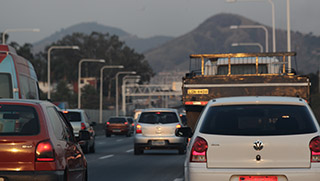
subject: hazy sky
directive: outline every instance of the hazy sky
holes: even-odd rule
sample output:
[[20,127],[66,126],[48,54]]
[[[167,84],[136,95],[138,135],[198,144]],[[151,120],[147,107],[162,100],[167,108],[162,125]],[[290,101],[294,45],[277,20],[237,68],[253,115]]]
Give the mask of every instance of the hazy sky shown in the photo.
[[[13,32],[9,33],[11,42],[13,40],[21,44],[27,42],[33,43],[42,39],[62,29],[81,22],[96,22],[100,24],[116,27],[140,37],[149,37],[155,35],[160,35],[179,36],[191,31],[208,18],[221,12],[238,14],[267,25],[271,26],[271,6],[268,0],[258,0],[254,1],[244,0],[239,0],[235,3],[228,3],[223,0],[1,0],[0,13],[0,33],[6,29],[21,28],[39,28],[41,32]],[[320,17],[320,0],[290,0],[291,10],[291,30],[306,33],[312,32],[316,35],[320,35],[320,21],[316,19]],[[276,28],[286,29],[286,0],[273,0],[275,6],[276,24]]]

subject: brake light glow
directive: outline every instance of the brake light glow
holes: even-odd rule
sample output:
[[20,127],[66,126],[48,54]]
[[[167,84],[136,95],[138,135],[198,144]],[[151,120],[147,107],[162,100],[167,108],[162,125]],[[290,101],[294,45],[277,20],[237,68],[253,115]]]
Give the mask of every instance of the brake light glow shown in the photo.
[[187,101],[186,100],[185,105],[200,105],[204,106],[209,102],[207,101]]
[[316,136],[318,137],[315,137],[310,141],[309,146],[311,153],[311,162],[320,162],[320,136]]
[[181,126],[182,125],[178,124],[177,123],[176,128],[181,128]]
[[53,147],[50,141],[45,141],[41,142],[37,145],[36,150],[36,161],[43,162],[50,162],[55,160],[54,157],[54,152]]
[[67,111],[63,111],[63,113],[67,114],[69,112]]
[[207,157],[206,153],[208,148],[208,145],[206,140],[200,137],[196,137],[196,138],[192,147],[190,159],[190,162],[205,162],[207,161]]
[[142,133],[142,129],[141,125],[137,124],[136,128],[136,132],[137,134],[141,134]]
[[85,124],[83,123],[81,123],[81,130],[85,130],[86,128]]
[[111,123],[109,122],[105,123],[108,125]]
[[126,125],[129,123],[127,122],[123,123]]

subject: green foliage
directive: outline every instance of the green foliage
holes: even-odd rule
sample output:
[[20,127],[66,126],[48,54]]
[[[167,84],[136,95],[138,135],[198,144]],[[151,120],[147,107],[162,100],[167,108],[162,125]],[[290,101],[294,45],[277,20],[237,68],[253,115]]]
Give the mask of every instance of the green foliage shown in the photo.
[[99,94],[95,88],[90,85],[87,85],[83,87],[81,93],[81,108],[86,109],[99,109]]

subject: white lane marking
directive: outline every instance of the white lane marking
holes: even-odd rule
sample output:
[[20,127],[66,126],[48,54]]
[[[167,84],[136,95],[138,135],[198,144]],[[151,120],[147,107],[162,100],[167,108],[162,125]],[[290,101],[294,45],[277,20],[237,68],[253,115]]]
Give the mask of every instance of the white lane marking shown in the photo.
[[123,139],[117,139],[119,140],[115,140],[118,142],[123,141]]
[[178,178],[174,179],[174,181],[183,181],[185,179],[181,178]]
[[130,149],[126,151],[127,153],[135,151],[133,150],[135,149]]
[[99,158],[100,159],[105,159],[110,158],[114,156],[112,153],[111,155],[107,155]]

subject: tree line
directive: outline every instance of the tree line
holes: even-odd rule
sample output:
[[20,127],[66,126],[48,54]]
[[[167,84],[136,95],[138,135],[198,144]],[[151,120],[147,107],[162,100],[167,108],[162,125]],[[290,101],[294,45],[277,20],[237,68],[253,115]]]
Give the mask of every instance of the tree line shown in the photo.
[[[124,69],[105,69],[103,76],[103,103],[104,108],[115,104],[115,76],[118,71],[135,71],[137,75],[141,76],[140,83],[149,82],[154,73],[148,62],[143,55],[138,53],[133,49],[127,46],[124,42],[120,41],[118,36],[114,35],[105,34],[97,32],[92,32],[91,34],[75,33],[66,36],[56,42],[52,43],[45,48],[45,50],[35,54],[32,53],[32,44],[27,43],[22,46],[15,42],[10,42],[9,45],[15,48],[19,55],[29,60],[33,65],[37,74],[39,81],[47,82],[47,65],[48,49],[53,46],[78,46],[80,50],[62,49],[57,50],[53,49],[50,54],[51,68],[50,70],[51,84],[57,83],[56,89],[53,90],[52,94],[51,101],[56,102],[67,102],[70,108],[74,108],[77,107],[77,93],[70,89],[70,85],[77,85],[78,79],[78,65],[81,59],[104,59],[106,63],[99,63],[83,62],[81,68],[81,77],[96,77],[98,84],[96,88],[89,85],[82,88],[81,95],[82,108],[95,109],[99,108],[99,86],[100,70],[103,65],[123,65]],[[41,92],[40,99],[46,99],[46,93]],[[119,77],[119,85],[121,85],[121,76],[125,76],[122,73]]]

